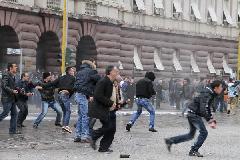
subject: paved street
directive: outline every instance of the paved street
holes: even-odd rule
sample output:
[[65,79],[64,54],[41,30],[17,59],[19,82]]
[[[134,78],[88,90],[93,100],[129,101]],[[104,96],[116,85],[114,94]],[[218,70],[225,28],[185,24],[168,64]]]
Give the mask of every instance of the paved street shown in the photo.
[[[156,133],[152,133],[148,132],[148,115],[144,114],[132,129],[130,133],[125,131],[125,125],[128,121],[129,117],[128,112],[124,111],[119,112],[117,123],[117,133],[112,148],[114,152],[110,154],[103,154],[92,150],[88,144],[75,143],[73,142],[74,134],[68,134],[62,133],[61,128],[55,127],[54,124],[54,120],[55,112],[50,111],[45,120],[40,125],[38,129],[32,129],[32,120],[36,118],[36,113],[31,113],[28,119],[24,124],[28,126],[23,129],[23,135],[8,136],[8,132],[9,120],[5,120],[0,124],[1,128],[0,133],[0,160],[57,160],[78,160],[82,159],[89,160],[95,159],[97,160],[120,159],[120,154],[131,154],[130,159],[137,160],[157,160],[161,159],[166,160],[179,160],[194,159],[188,157],[188,152],[193,141],[174,146],[172,149],[172,153],[168,153],[165,146],[163,138],[187,132],[188,128],[186,118],[179,117],[174,111],[164,112],[166,111],[158,111],[156,118],[156,128],[160,132]],[[216,116],[218,121],[218,127],[215,131],[208,127],[209,132],[209,136],[206,142],[199,152],[205,155],[204,159],[218,160],[222,159],[235,160],[239,159],[238,151],[240,142],[240,130],[239,126],[240,122],[240,116],[236,115],[228,116],[227,115],[218,113]],[[71,126],[76,121],[76,114],[73,115]]]

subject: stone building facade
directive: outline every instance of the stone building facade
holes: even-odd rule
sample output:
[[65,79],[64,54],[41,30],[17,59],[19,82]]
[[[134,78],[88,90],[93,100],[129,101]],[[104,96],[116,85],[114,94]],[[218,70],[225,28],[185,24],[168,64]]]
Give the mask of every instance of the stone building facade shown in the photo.
[[[123,75],[141,77],[147,71],[154,71],[158,77],[182,77],[191,76],[196,77],[203,76],[228,75],[236,71],[237,63],[237,53],[240,17],[240,4],[238,0],[68,0],[69,19],[68,26],[68,40],[67,45],[72,51],[70,56],[71,60],[71,65],[80,65],[82,60],[92,57],[96,59],[99,72],[104,74],[104,69],[107,64],[114,64],[119,66]],[[19,56],[7,54],[7,48],[22,48],[24,69],[27,71],[44,71],[59,72],[61,64],[59,60],[61,55],[62,15],[62,10],[63,0],[0,0],[0,66],[2,70],[5,67],[7,62],[19,62]]]

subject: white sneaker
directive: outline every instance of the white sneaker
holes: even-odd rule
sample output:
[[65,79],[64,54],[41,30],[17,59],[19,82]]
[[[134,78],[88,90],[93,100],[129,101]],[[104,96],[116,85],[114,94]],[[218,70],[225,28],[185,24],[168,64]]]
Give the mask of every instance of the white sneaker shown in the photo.
[[64,126],[63,125],[62,130],[69,133],[72,133],[72,131],[70,127],[68,126]]

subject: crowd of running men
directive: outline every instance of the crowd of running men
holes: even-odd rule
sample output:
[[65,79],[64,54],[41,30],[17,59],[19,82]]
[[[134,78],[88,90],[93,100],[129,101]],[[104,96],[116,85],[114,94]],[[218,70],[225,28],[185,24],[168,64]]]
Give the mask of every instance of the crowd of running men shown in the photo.
[[[197,83],[192,83],[189,78],[182,79],[170,79],[169,83],[166,88],[162,80],[156,80],[154,72],[146,72],[145,76],[135,83],[131,77],[122,78],[117,67],[112,65],[106,67],[105,75],[101,76],[98,74],[94,59],[83,61],[77,72],[75,67],[67,67],[64,75],[52,79],[51,73],[47,72],[42,73],[42,80],[37,82],[32,82],[28,73],[22,73],[20,80],[16,80],[17,69],[17,65],[13,63],[8,64],[7,71],[3,72],[1,83],[2,94],[1,99],[3,110],[0,116],[0,121],[7,117],[10,112],[11,117],[10,121],[9,134],[21,134],[21,130],[24,125],[24,121],[28,114],[28,101],[29,97],[33,96],[34,90],[38,90],[41,96],[41,111],[33,123],[33,128],[37,129],[46,115],[50,107],[57,113],[55,125],[61,127],[63,132],[72,133],[73,131],[69,125],[71,116],[71,107],[70,100],[73,95],[78,107],[78,118],[76,125],[74,142],[89,143],[94,150],[97,148],[96,141],[102,137],[98,151],[101,152],[113,152],[109,149],[113,141],[116,130],[116,111],[122,108],[132,108],[135,100],[137,107],[137,111],[133,113],[129,121],[126,125],[126,130],[130,131],[136,121],[142,113],[143,107],[150,113],[148,130],[151,132],[157,132],[155,125],[155,108],[152,102],[156,98],[156,108],[160,108],[160,102],[169,102],[171,106],[177,109],[182,109],[182,116],[186,114],[190,126],[190,130],[188,134],[164,139],[169,151],[172,145],[190,140],[194,137],[196,130],[201,130],[196,143],[192,146],[189,155],[201,157],[202,156],[198,151],[207,137],[208,133],[202,119],[203,116],[212,128],[216,128],[216,121],[212,115],[212,111],[226,111],[229,115],[238,103],[238,90],[239,82],[232,79],[228,82],[221,80],[214,80],[210,81],[203,78]],[[103,125],[97,129],[92,129],[97,119]],[[57,96],[54,95],[57,88]]]

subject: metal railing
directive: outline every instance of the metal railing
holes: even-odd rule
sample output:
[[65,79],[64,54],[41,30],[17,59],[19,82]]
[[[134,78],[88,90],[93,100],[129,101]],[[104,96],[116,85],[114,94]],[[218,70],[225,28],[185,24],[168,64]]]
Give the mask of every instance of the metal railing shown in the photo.
[[47,8],[54,9],[60,9],[61,7],[61,0],[47,0]]
[[90,15],[95,16],[97,13],[97,7],[96,3],[87,2],[86,4],[85,13],[86,15]]
[[18,0],[0,0],[3,2],[14,3],[18,3]]

